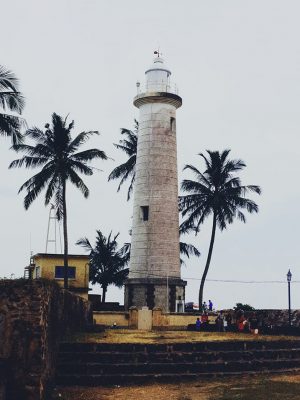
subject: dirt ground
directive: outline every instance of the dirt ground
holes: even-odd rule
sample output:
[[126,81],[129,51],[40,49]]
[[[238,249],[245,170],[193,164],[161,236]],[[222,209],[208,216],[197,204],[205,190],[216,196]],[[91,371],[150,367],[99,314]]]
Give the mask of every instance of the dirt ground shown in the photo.
[[[292,375],[264,375],[194,381],[181,383],[159,384],[147,384],[139,386],[120,386],[87,388],[83,387],[57,387],[54,393],[53,400],[148,400],[280,400],[300,400],[300,374]],[[287,336],[268,336],[233,333],[199,332],[175,331],[154,331],[118,330],[108,330],[102,333],[79,333],[65,339],[70,342],[117,343],[170,343],[197,342],[219,340],[287,340]],[[290,339],[300,339],[291,336]]]
[[53,399],[58,400],[125,400],[129,399],[138,400],[280,400],[300,400],[300,374],[294,375],[262,376],[231,378],[226,378],[214,380],[188,382],[176,384],[152,384],[140,386],[118,387],[119,386],[108,387],[86,388],[73,387],[71,388],[62,388],[58,387],[55,391]]
[[114,329],[109,329],[102,333],[78,333],[64,339],[69,342],[79,342],[84,343],[88,342],[97,343],[145,343],[149,344],[154,343],[171,343],[196,342],[222,340],[278,340],[299,339],[299,337],[275,336],[260,335],[224,332],[225,333],[211,332],[176,331],[150,331]]

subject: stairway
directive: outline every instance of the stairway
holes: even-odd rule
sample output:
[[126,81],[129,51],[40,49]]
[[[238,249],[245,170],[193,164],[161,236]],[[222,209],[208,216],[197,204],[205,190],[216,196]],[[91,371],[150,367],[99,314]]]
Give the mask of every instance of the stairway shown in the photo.
[[115,384],[139,384],[152,381],[159,382],[173,382],[178,380],[259,373],[271,373],[300,371],[300,340],[279,340],[265,341],[257,340],[253,341],[216,341],[196,343],[156,344],[107,344],[85,343],[61,343],[57,371],[57,376],[56,380],[58,385],[74,385],[91,386]]

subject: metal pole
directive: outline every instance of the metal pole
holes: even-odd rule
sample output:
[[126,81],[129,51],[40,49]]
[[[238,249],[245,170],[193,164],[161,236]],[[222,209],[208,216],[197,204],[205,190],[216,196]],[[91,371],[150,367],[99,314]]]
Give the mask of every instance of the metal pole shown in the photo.
[[290,288],[290,280],[288,283],[288,299],[289,315],[289,326],[291,329],[291,303]]
[[166,309],[167,313],[169,313],[169,290],[168,275],[168,271],[167,274],[167,311]]
[[46,242],[46,246],[45,253],[47,253],[47,252],[49,237],[50,221],[51,217],[52,205],[50,208],[49,214],[48,225],[47,229]]

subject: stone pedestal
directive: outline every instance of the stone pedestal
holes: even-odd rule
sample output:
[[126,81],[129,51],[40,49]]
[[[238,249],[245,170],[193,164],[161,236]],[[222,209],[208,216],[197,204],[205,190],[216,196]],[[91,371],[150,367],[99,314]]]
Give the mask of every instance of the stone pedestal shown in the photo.
[[148,307],[142,307],[142,309],[138,311],[138,329],[141,330],[151,330],[152,328],[152,310],[149,310]]
[[147,307],[151,310],[157,307],[161,308],[163,312],[176,312],[176,300],[184,300],[185,296],[185,287],[187,282],[177,278],[134,278],[132,279],[128,279],[125,283],[125,309],[127,310],[133,307],[137,307],[138,309],[142,309],[142,307]]

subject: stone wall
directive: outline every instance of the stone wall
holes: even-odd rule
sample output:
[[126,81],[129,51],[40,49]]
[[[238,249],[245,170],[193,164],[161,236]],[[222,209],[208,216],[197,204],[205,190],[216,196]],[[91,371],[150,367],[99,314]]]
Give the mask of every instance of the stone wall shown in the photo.
[[[153,329],[167,329],[182,330],[187,329],[188,325],[195,324],[196,318],[202,314],[196,312],[188,313],[164,313],[159,307],[155,307],[152,311],[152,325]],[[131,307],[128,312],[108,312],[98,311],[93,313],[94,323],[102,325],[111,326],[115,321],[118,327],[137,329],[138,327],[138,314],[139,310],[135,307]],[[288,314],[288,310],[254,310],[260,326],[268,327],[272,326],[283,327],[287,327],[289,321]],[[292,326],[295,327],[300,328],[300,310],[292,310],[291,317]],[[217,313],[213,313],[209,315],[209,322],[214,325]],[[235,323],[235,312],[232,310],[224,310],[225,315],[230,312],[233,318],[232,322]],[[244,316],[249,317],[252,312],[246,312]]]
[[[278,309],[280,310],[272,309],[266,309],[264,310],[255,310],[254,312],[257,318],[263,326],[269,326],[280,326],[278,327],[288,326],[289,322],[289,311],[286,309]],[[291,324],[295,327],[300,328],[300,310],[291,310]],[[250,316],[251,312],[245,312],[246,316]]]
[[71,331],[83,329],[92,322],[92,315],[89,303],[68,291],[62,290],[54,281],[36,280],[1,280],[0,285],[0,358],[9,370],[5,384],[6,390],[6,398],[3,393],[3,399],[16,400],[25,400],[46,399],[47,394],[50,390],[54,375],[58,344],[63,335]]

